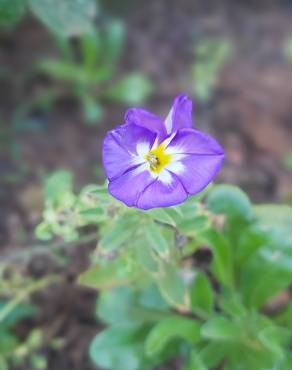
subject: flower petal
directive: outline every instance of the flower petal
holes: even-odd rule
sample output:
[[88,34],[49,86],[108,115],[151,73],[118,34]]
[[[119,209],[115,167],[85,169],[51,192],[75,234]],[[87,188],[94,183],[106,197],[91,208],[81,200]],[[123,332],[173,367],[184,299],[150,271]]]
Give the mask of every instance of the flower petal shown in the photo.
[[151,174],[149,170],[148,171],[149,165],[147,164],[143,164],[123,174],[122,176],[118,177],[109,183],[109,192],[116,198],[123,202],[130,207],[137,206],[137,202],[139,197],[146,187],[156,180]]
[[179,130],[183,128],[192,128],[192,102],[186,94],[181,94],[175,98],[173,105],[165,121],[165,123],[167,134],[170,134]]
[[143,109],[139,108],[132,108],[127,111],[125,115],[125,122],[129,124],[134,124],[140,127],[143,127],[149,130],[157,135],[159,139],[159,141],[163,140],[167,135],[165,127],[163,122],[162,119],[155,115]]
[[223,155],[224,151],[217,141],[210,136],[197,130],[191,129],[183,129],[179,130],[167,147],[166,152],[170,154],[181,154],[214,155]]
[[187,194],[184,188],[179,180],[176,175],[175,175],[164,169],[165,173],[159,175],[159,177],[148,185],[141,194],[137,202],[137,207],[147,210],[153,208],[170,206],[181,203],[187,198]]
[[150,150],[155,140],[155,134],[141,127],[133,125],[122,125],[108,133],[105,138],[103,145],[102,158],[103,156],[103,163],[106,175],[110,181],[131,169],[144,162],[143,154]]
[[219,170],[222,164],[224,158],[224,154],[212,155],[207,154],[205,155],[194,155],[187,155],[178,162],[173,162],[173,168],[168,168],[169,171],[173,171],[177,175],[188,194],[194,195],[204,189],[212,180]]

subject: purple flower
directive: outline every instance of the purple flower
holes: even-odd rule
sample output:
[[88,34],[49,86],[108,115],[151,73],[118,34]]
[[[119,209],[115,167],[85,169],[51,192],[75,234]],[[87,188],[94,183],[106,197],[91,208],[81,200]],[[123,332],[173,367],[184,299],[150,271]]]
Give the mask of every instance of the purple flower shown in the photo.
[[212,137],[192,128],[192,102],[185,94],[177,96],[165,121],[151,113],[139,108],[132,108],[127,111],[125,117],[125,124],[119,126],[107,134],[103,144],[103,163],[109,182],[109,191],[114,197],[123,202],[128,206],[146,209],[171,206],[183,202],[190,195],[194,195],[206,187],[214,177],[220,168],[224,158],[224,152],[220,145]]

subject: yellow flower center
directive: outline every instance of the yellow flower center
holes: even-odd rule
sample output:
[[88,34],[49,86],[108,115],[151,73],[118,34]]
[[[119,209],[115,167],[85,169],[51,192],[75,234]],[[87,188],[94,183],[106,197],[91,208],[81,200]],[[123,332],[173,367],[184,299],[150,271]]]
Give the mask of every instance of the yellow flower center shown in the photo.
[[150,170],[155,173],[159,173],[171,160],[172,155],[165,153],[165,144],[161,143],[157,148],[151,150],[150,152],[146,154],[145,159],[149,162],[150,166]]

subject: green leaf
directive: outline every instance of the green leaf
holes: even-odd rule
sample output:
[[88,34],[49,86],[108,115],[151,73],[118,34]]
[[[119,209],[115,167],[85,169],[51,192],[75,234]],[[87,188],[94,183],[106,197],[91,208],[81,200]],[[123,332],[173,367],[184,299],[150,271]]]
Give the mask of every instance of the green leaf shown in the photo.
[[149,245],[149,243],[145,239],[140,237],[136,240],[134,244],[135,258],[137,259],[137,263],[139,263],[144,270],[151,273],[156,273],[159,269],[159,263],[158,258],[153,250]]
[[119,20],[111,20],[107,25],[105,32],[104,39],[103,51],[106,63],[113,64],[121,54],[123,48],[125,37],[125,25]]
[[213,290],[208,278],[202,273],[199,273],[195,278],[190,289],[191,307],[195,313],[199,311],[210,313],[212,312],[214,303],[214,297]]
[[224,317],[217,316],[211,319],[204,324],[201,329],[201,334],[204,338],[214,340],[227,341],[233,340],[237,340],[240,333],[240,329],[238,325]]
[[134,322],[131,316],[129,311],[130,307],[136,303],[137,299],[137,294],[134,289],[128,286],[124,286],[108,290],[106,290],[100,293],[97,302],[97,314],[99,319],[108,324],[118,324],[122,322],[124,324],[130,324]]
[[83,108],[84,117],[86,121],[89,125],[95,125],[99,124],[102,119],[104,115],[104,111],[102,107],[99,103],[96,98],[95,98],[89,94],[81,94],[81,96],[80,96]]
[[[37,313],[37,309],[34,305],[22,303],[17,306],[11,311],[10,311],[9,315],[5,316],[5,320],[1,322],[0,320],[0,331],[11,328],[13,326],[23,319],[34,315]],[[0,301],[0,311],[5,308],[6,304],[10,303],[8,302],[10,301]]]
[[281,231],[285,235],[287,235],[291,240],[292,236],[292,207],[287,205],[266,204],[264,205],[258,205],[254,207],[254,211],[260,222],[262,226],[270,228],[276,228]]
[[291,241],[283,231],[275,230],[270,230],[266,228],[266,234],[267,238],[266,242],[247,262],[242,270],[241,270],[239,282],[244,302],[248,307],[253,307],[258,308],[264,305],[267,300],[288,287],[292,280],[292,246]]
[[231,247],[228,241],[225,237],[223,233],[221,233],[214,229],[208,229],[203,235],[206,241],[210,246],[212,248],[213,256],[212,268],[215,275],[218,280],[222,283],[228,285],[234,285],[232,268],[231,251]]
[[170,212],[169,213],[167,209],[159,208],[155,208],[157,209],[152,209],[147,212],[147,215],[151,217],[153,219],[162,223],[164,223],[170,225],[174,227],[176,226],[176,222],[174,218]]
[[29,0],[30,7],[35,16],[41,20],[52,32],[64,37],[80,35],[84,33],[92,31],[92,23],[97,13],[96,0]]
[[182,233],[186,235],[194,238],[198,238],[198,235],[204,231],[210,225],[210,221],[209,217],[206,213],[201,204],[193,199],[189,199],[189,200],[178,207],[182,213],[182,218],[177,221],[178,228]]
[[192,351],[190,358],[187,365],[185,366],[183,370],[208,370],[207,368],[198,354],[194,351]]
[[286,329],[274,326],[270,326],[262,330],[258,333],[258,337],[268,350],[272,352],[275,356],[281,360],[283,360],[285,355],[284,349],[285,349],[284,345],[288,348],[289,344],[289,340],[291,340],[292,338],[291,331],[288,330],[290,329]]
[[68,171],[62,170],[55,172],[46,179],[45,184],[45,191],[46,199],[50,200],[52,202],[57,202],[65,196],[63,195],[68,192],[72,191],[73,185],[73,178],[72,174]]
[[216,368],[222,361],[227,354],[228,356],[228,351],[230,351],[230,347],[228,343],[216,341],[212,341],[207,344],[201,349],[199,353],[200,357],[204,363],[209,367],[207,368]]
[[130,238],[131,238],[136,231],[139,220],[137,214],[129,214],[125,215],[121,214],[112,224],[107,224],[106,229],[102,231],[102,237],[99,242],[99,247],[105,251],[110,251],[118,249],[120,246]]
[[286,356],[286,358],[283,365],[283,368],[279,369],[282,370],[290,370],[292,367],[292,355],[291,353],[287,353]]
[[147,333],[145,329],[128,325],[116,325],[103,331],[95,337],[90,347],[90,356],[96,366],[104,369],[115,370],[139,370],[148,368],[148,362],[144,353],[144,340]]
[[26,0],[0,0],[0,25],[9,26],[9,25],[13,25],[19,21],[24,14],[26,10],[27,7]]
[[165,347],[171,340],[179,338],[183,339],[192,344],[197,343],[200,339],[200,326],[195,320],[186,318],[179,316],[171,316],[173,317],[168,317],[160,321],[150,332],[148,336],[145,344],[146,352],[149,356],[153,356],[158,352],[162,351]]
[[[19,341],[17,337],[9,332],[5,330],[1,330],[0,333],[0,357],[1,359],[1,355],[6,356],[10,356],[12,355],[19,344]],[[1,366],[1,361],[0,364]]]
[[78,281],[80,284],[96,289],[108,289],[117,286],[128,284],[134,277],[134,272],[131,265],[126,263],[126,261],[122,259],[119,259],[114,261],[108,262],[107,264],[94,266],[80,275]]
[[52,231],[51,233],[51,228],[49,224],[45,222],[41,222],[36,228],[35,230],[35,234],[37,238],[41,240],[46,241],[50,240],[53,236]]
[[94,29],[92,32],[84,34],[80,39],[84,67],[88,70],[93,70],[91,69],[97,68],[97,63],[102,53],[102,38],[100,33],[98,29]]
[[134,288],[128,286],[124,286],[109,290],[105,290],[99,294],[97,306],[97,315],[102,321],[108,324],[117,324],[121,323],[126,324],[138,324],[150,322],[156,322],[165,317],[169,314],[169,309],[165,302],[161,297],[156,287],[155,286],[151,286],[141,292],[134,289]]
[[169,248],[168,244],[161,231],[161,229],[158,225],[151,221],[148,222],[144,224],[144,231],[148,242],[152,249],[156,251],[159,255],[164,256],[168,255],[169,253]]
[[162,295],[166,300],[170,304],[175,307],[188,307],[189,304],[188,299],[187,290],[182,277],[179,272],[177,268],[169,263],[161,262],[161,270],[157,277],[158,284]]
[[132,73],[122,79],[116,83],[105,92],[105,94],[108,98],[113,99],[122,103],[130,105],[137,105],[142,103],[149,97],[153,90],[153,86],[149,79],[142,74],[138,73]]
[[209,193],[207,197],[207,205],[208,209],[215,213],[220,214],[224,214],[230,219],[234,219],[247,221],[251,220],[253,214],[251,204],[247,196],[243,191],[236,187],[232,185],[224,185],[216,185]]
[[76,64],[67,61],[50,59],[40,61],[37,65],[37,69],[41,72],[48,75],[52,78],[58,80],[71,82],[75,82],[79,84],[90,84],[92,81],[92,77],[90,73],[82,67]]
[[257,225],[251,225],[251,227],[247,228],[243,234],[239,237],[238,242],[238,246],[236,252],[236,265],[239,267],[243,267],[254,254],[262,247],[267,244],[269,239],[269,235],[266,229],[256,224]]

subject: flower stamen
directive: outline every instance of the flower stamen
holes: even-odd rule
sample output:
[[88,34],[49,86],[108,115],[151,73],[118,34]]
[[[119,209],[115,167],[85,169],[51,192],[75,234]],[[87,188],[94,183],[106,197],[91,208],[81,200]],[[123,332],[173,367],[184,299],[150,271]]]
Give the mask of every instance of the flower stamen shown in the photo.
[[151,150],[150,152],[146,154],[145,159],[149,162],[150,166],[150,170],[153,172],[158,173],[171,161],[171,155],[166,153],[165,150],[165,145],[162,143],[157,147]]

